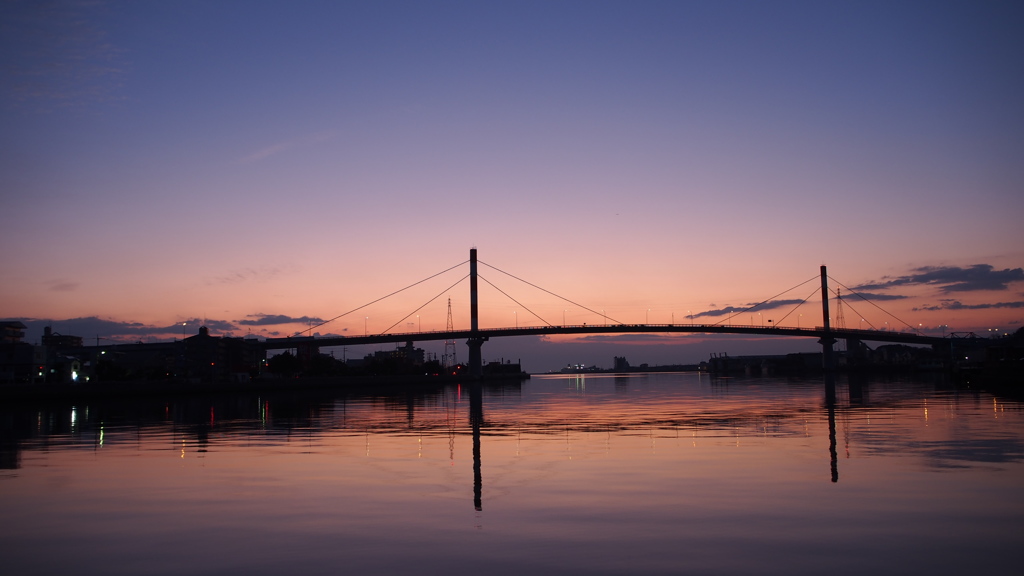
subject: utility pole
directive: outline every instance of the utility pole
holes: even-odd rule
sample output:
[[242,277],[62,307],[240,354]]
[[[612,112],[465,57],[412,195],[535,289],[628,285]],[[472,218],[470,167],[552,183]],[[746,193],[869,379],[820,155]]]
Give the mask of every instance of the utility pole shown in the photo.
[[[449,338],[445,340],[445,351],[442,360],[442,364],[448,374],[457,365],[456,353],[456,342]],[[454,331],[451,301],[449,296],[448,303],[446,331],[450,333]]]

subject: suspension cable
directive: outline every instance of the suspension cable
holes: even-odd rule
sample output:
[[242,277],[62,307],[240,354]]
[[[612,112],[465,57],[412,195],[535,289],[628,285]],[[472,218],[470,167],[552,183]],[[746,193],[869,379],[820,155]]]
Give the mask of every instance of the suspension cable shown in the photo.
[[[855,312],[861,320],[866,321],[873,330],[877,330],[877,327],[869,320],[868,320],[847,301],[844,300],[845,305]],[[833,290],[829,289],[836,294],[837,298],[842,298],[837,290]],[[851,291],[848,289],[848,293],[857,294]]]
[[910,324],[874,303],[859,293],[846,286],[834,278],[829,276],[830,279],[840,286],[847,289],[851,293],[862,299],[890,317],[902,323],[913,332],[920,332]]
[[388,333],[393,328],[420,310],[428,305],[442,295],[453,288],[464,280],[470,276],[467,274],[450,286],[436,295],[419,307],[414,310],[380,333],[382,335]]
[[[419,281],[370,302],[348,311],[335,317],[310,327],[305,332],[311,333],[313,329],[317,328],[347,315],[367,307],[431,279],[446,273],[468,262],[467,260]],[[293,336],[301,335],[303,331],[295,333]]]
[[807,302],[810,298],[814,296],[814,294],[818,292],[817,286],[812,292],[791,310],[781,318],[777,324],[783,321],[794,312],[801,306]]
[[716,323],[712,324],[712,326],[717,326],[739,315],[750,311],[777,298],[810,282],[821,276],[813,276],[813,277],[795,286],[765,300],[747,308],[739,311],[732,315]]
[[544,323],[551,327],[555,326],[544,319],[524,305],[499,288],[488,280],[482,276],[477,275],[479,278],[494,288],[514,302],[525,309],[531,314],[533,315]]
[[526,284],[558,298],[564,301],[579,307],[603,318],[606,320],[610,320],[617,324],[623,324],[621,322],[573,301],[527,281],[493,266],[482,261],[478,262],[486,266]]

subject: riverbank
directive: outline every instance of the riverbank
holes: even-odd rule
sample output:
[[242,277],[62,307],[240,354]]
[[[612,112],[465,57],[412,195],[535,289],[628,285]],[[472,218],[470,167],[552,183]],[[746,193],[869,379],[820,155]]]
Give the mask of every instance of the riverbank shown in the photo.
[[478,380],[467,376],[413,375],[376,375],[337,377],[265,378],[241,382],[208,382],[181,380],[124,381],[74,384],[11,384],[0,386],[0,400],[10,401],[25,400],[65,400],[101,398],[113,398],[177,394],[231,393],[268,392],[335,389],[358,390],[440,387],[451,384],[490,383],[528,380],[531,375],[524,373],[487,374]]

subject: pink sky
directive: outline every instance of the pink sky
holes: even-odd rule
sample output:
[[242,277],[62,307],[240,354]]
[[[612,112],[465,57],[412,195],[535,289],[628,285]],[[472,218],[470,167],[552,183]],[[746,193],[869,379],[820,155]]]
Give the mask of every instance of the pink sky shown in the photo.
[[[470,246],[478,247],[481,260],[623,322],[682,323],[685,315],[757,303],[817,275],[820,264],[848,287],[892,282],[866,292],[904,298],[874,301],[896,317],[928,330],[1016,330],[1024,318],[1024,131],[1021,8],[1013,4],[903,3],[641,3],[335,4],[307,6],[224,4],[65,5],[43,14],[31,3],[7,4],[3,20],[15,23],[3,49],[0,153],[0,238],[5,248],[0,280],[0,316],[110,340],[173,337],[181,323],[205,318],[216,333],[289,334],[368,302],[467,259]],[[381,331],[459,279],[455,272],[320,329],[324,333]],[[600,319],[483,267],[480,274],[552,323],[599,323]],[[487,286],[481,293],[484,326],[542,323]],[[448,292],[419,312],[423,330],[444,329]],[[846,325],[895,323],[869,305],[853,303]],[[450,292],[457,326],[468,324],[468,288],[464,282]],[[658,356],[698,362],[713,348],[689,346]],[[810,302],[789,318],[790,326],[819,309]],[[511,343],[484,347],[485,355],[518,351]],[[268,316],[293,323],[247,325]]]

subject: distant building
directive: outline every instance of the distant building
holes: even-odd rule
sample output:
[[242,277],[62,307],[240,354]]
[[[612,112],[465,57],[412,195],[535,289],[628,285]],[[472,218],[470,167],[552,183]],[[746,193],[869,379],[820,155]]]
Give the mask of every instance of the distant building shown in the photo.
[[44,333],[42,339],[42,345],[63,348],[78,348],[83,346],[83,338],[79,336],[63,335],[53,332],[51,327],[44,327]]
[[42,381],[45,377],[47,370],[46,349],[23,342],[26,327],[21,321],[0,321],[0,384],[26,383]]
[[512,363],[511,360],[506,360],[489,362],[482,366],[482,373],[486,376],[494,376],[511,375],[518,376],[523,374],[520,362]]
[[4,384],[23,383],[42,381],[45,375],[46,367],[45,348],[22,342],[9,342],[5,341],[0,344],[0,385]]
[[4,343],[13,344],[22,342],[27,327],[21,321],[0,321],[0,343]]
[[220,337],[210,336],[207,326],[201,326],[197,335],[184,339],[183,363],[179,366],[185,377],[205,381],[245,381],[258,372],[265,358],[265,353],[255,340],[233,337]]
[[423,349],[413,347],[413,342],[409,341],[405,345],[394,350],[384,351],[377,351],[373,354],[367,356],[365,360],[371,362],[382,362],[391,360],[395,360],[401,363],[416,366],[422,366],[425,360],[425,353]]

